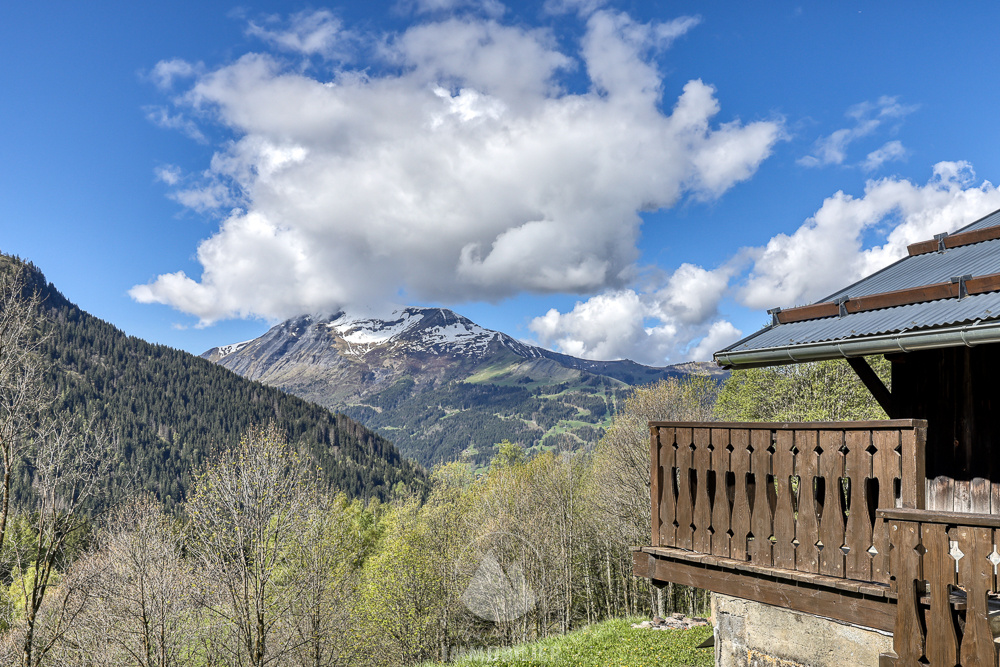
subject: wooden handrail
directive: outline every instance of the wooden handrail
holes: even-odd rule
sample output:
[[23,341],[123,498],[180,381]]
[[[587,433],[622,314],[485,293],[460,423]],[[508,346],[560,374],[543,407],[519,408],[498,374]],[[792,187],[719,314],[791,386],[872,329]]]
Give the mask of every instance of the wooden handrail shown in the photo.
[[830,430],[894,430],[914,428],[927,428],[927,419],[888,419],[886,420],[852,421],[766,422],[682,421],[652,421],[648,422],[649,427],[695,428],[728,428],[751,429],[786,430],[811,429]]
[[887,520],[912,521],[928,524],[960,525],[974,527],[1000,528],[1000,515],[976,513],[940,511],[921,509],[894,508],[890,509],[879,509],[877,513],[879,517]]

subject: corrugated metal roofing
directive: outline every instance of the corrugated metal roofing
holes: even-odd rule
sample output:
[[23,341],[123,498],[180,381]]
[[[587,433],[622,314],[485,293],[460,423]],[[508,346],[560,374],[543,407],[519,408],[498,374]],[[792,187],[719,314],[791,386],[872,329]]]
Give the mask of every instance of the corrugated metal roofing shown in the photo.
[[850,314],[842,317],[834,317],[784,324],[768,328],[725,349],[725,353],[858,338],[867,336],[946,326],[981,320],[1000,319],[1000,292],[965,297],[961,299],[947,299]]
[[[795,346],[810,343],[856,339],[874,335],[899,333],[1000,318],[1000,292],[968,296],[962,299],[945,299],[832,317],[778,325],[766,328],[721,351],[737,353],[744,351]],[[949,281],[952,277],[964,275],[980,276],[1000,272],[1000,239],[914,256],[909,256],[817,302],[828,302],[844,296],[858,297]],[[1000,225],[1000,209],[960,230],[967,231]]]
[[1000,225],[1000,209],[976,221],[957,231],[963,232],[976,230],[989,227]]
[[969,274],[977,276],[1000,272],[1000,240],[994,240],[905,258],[866,278],[820,301],[832,301],[843,296],[857,297],[942,282],[948,282],[952,277]]

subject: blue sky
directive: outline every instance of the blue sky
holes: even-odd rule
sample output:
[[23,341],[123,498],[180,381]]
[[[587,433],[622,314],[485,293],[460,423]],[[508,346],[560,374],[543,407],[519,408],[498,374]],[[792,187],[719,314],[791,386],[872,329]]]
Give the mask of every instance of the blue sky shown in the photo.
[[673,363],[703,357],[766,322],[765,308],[810,302],[898,258],[907,244],[965,224],[1000,207],[996,75],[1000,59],[992,32],[1000,13],[994,4],[665,2],[410,0],[320,5],[283,2],[3,3],[0,14],[0,250],[30,259],[74,302],[132,335],[199,353],[214,345],[253,338],[284,317],[303,312],[386,310],[400,304],[446,305],[486,326],[579,356]]

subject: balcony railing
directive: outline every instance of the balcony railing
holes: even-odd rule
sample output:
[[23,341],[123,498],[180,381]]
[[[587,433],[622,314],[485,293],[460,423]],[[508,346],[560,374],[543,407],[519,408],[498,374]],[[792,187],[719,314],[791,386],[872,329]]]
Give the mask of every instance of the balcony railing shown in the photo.
[[875,519],[878,508],[923,508],[924,499],[924,447],[927,423],[921,420],[891,420],[867,422],[821,423],[718,423],[650,422],[652,547],[668,547],[790,571],[865,582],[889,583],[889,543],[885,525]]
[[[650,423],[650,457],[652,528],[651,545],[634,552],[635,573],[641,576],[695,586],[893,632],[894,651],[880,656],[880,667],[927,665],[934,667],[998,665],[997,637],[1000,633],[1000,485],[979,478],[964,482],[942,478],[925,480],[926,422],[920,419],[838,423]],[[925,509],[925,502],[935,507],[975,507],[991,515]]]
[[893,575],[892,588],[896,595],[896,619],[894,631],[894,655],[883,654],[880,661],[882,667],[898,665],[928,665],[935,667],[962,665],[997,665],[998,654],[994,638],[993,622],[1000,621],[1000,602],[997,598],[997,565],[1000,561],[1000,520],[999,516],[899,509],[879,511],[879,515],[888,527],[893,550],[890,569]]

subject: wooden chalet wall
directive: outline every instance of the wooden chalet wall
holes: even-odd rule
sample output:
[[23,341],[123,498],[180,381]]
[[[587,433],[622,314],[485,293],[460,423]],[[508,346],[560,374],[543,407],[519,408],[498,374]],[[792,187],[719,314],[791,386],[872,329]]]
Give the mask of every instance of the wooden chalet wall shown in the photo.
[[[928,479],[943,477],[966,482],[979,478],[992,484],[1000,484],[1000,399],[1000,344],[971,347],[934,349],[887,356],[892,363],[892,399],[894,416],[926,420],[928,424],[926,448],[926,472]],[[966,505],[953,508],[968,511],[990,511],[988,499],[986,507]],[[935,497],[928,497],[928,509],[954,509],[938,504]],[[983,498],[994,496],[994,491],[980,484]],[[1000,489],[995,493],[1000,501]],[[1000,513],[1000,505],[993,511]]]

